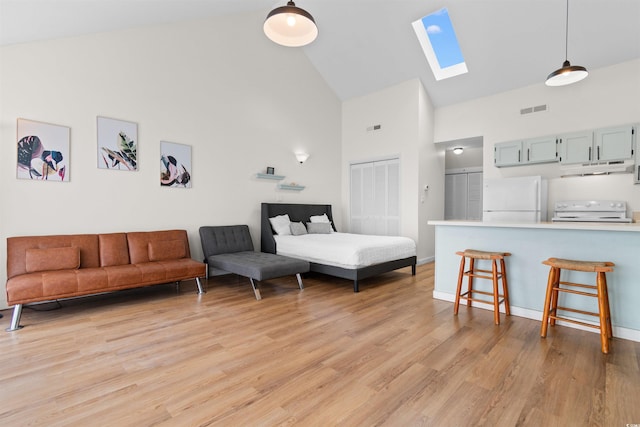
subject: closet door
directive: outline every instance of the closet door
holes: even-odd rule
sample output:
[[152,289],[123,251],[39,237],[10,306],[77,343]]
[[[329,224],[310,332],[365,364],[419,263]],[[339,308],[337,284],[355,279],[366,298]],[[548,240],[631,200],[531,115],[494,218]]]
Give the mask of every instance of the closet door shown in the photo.
[[388,235],[400,235],[400,214],[399,210],[400,198],[400,183],[399,158],[381,161],[371,162],[351,165],[351,182],[350,186],[351,204],[351,232],[361,234]]
[[466,172],[459,174],[449,174],[445,175],[445,220],[465,220],[467,216],[468,181]]

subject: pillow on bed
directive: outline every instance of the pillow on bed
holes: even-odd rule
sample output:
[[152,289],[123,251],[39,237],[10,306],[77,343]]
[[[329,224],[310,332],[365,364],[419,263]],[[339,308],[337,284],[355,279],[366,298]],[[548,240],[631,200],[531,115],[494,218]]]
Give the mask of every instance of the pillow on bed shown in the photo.
[[309,222],[308,224],[307,222],[307,232],[310,234],[330,234],[332,231],[331,224],[329,223],[323,223],[319,222],[313,223]]
[[307,234],[307,230],[302,222],[291,222],[290,224],[290,228],[291,234],[295,236]]
[[[331,222],[328,217],[326,213],[325,214],[313,216],[310,217],[310,222],[313,223],[327,223],[331,224]],[[330,227],[330,229],[329,233],[330,233],[334,232],[333,227]]]
[[330,223],[329,219],[326,213],[322,215],[311,216],[310,218],[310,222],[313,223]]
[[283,215],[280,215],[275,217],[269,218],[269,220],[274,231],[278,235],[291,235],[290,225],[291,221],[287,213]]

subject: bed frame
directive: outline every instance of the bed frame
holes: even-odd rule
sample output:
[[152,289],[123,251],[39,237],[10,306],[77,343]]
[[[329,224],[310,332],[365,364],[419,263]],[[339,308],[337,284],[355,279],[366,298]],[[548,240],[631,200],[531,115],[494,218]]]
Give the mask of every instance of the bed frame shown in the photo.
[[[276,244],[269,218],[279,215],[288,214],[292,222],[308,222],[311,216],[326,214],[331,222],[333,229],[337,231],[333,220],[331,205],[311,204],[262,203],[261,210],[261,252],[276,253]],[[317,272],[346,279],[353,280],[354,293],[359,291],[359,280],[406,267],[411,266],[411,272],[415,277],[417,257],[413,256],[406,258],[400,259],[355,269],[347,269],[318,263],[310,262],[310,271]]]

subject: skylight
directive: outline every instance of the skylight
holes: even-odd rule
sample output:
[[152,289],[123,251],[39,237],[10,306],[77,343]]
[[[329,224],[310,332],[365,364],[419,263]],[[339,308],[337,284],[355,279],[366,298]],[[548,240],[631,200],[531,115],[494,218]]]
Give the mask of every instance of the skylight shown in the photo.
[[412,23],[415,32],[436,80],[440,80],[466,73],[468,72],[448,12],[447,8],[443,8]]

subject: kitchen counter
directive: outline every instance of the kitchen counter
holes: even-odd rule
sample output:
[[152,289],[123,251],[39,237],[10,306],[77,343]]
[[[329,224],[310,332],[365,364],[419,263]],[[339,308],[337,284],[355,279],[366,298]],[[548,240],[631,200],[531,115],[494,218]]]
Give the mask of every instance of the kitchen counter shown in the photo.
[[[640,283],[640,223],[527,222],[523,223],[468,221],[428,221],[436,229],[435,274],[434,298],[450,301],[454,301],[460,258],[454,252],[466,249],[511,252],[506,261],[512,315],[541,320],[549,268],[541,263],[549,257],[594,261],[610,261],[615,263],[614,271],[607,275],[614,336],[640,342]],[[566,295],[570,305],[589,311],[596,311],[595,299]],[[595,275],[591,273],[573,272],[563,272],[563,280],[595,284]],[[596,319],[575,314],[577,319],[592,321]],[[480,286],[490,286],[490,281],[478,280]],[[577,325],[565,323],[564,327]],[[483,308],[489,308],[483,305],[477,306]]]
[[597,231],[634,232],[640,232],[640,223],[604,223],[582,222],[494,222],[472,221],[450,220],[428,221],[428,225],[435,225],[485,227],[510,228],[525,228],[548,229],[580,230]]

